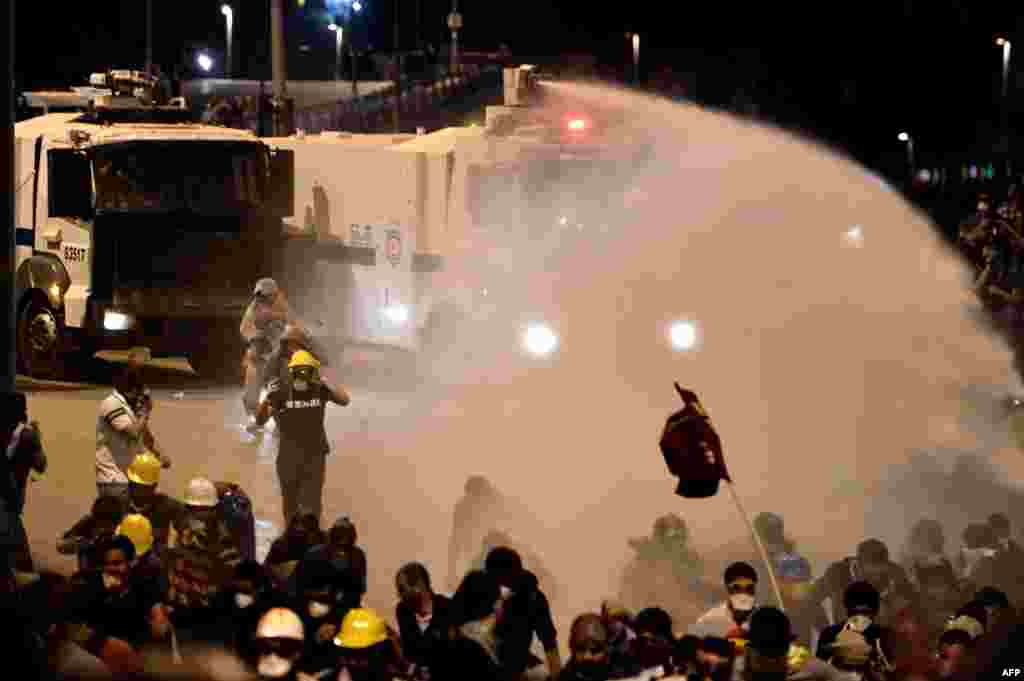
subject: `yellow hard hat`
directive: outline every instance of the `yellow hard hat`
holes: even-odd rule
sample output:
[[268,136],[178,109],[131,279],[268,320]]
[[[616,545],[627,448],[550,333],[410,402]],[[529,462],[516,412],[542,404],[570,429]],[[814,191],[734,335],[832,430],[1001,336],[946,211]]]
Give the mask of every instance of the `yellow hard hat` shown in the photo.
[[161,462],[155,455],[147,451],[136,456],[127,470],[127,476],[130,481],[135,483],[149,486],[153,486],[158,484],[160,478],[161,466]]
[[140,514],[130,514],[125,516],[121,523],[116,527],[115,534],[125,536],[130,539],[135,548],[137,557],[145,554],[152,548],[154,539],[152,526],[148,518]]
[[388,632],[384,622],[375,611],[368,609],[353,609],[345,616],[339,633],[334,639],[334,643],[341,647],[355,649],[364,649],[382,642],[388,639]]
[[303,350],[297,350],[291,357],[289,364],[289,369],[300,367],[308,367],[316,369],[320,368],[320,363],[310,352]]

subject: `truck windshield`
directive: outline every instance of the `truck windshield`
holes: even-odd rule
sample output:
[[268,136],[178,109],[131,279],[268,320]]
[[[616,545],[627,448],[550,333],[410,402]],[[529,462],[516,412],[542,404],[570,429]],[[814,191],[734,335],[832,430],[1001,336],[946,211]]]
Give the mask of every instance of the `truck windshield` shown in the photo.
[[96,150],[94,166],[97,212],[188,212],[206,215],[236,215],[245,210],[262,206],[265,200],[268,175],[267,159],[264,148],[257,143],[187,142],[145,141],[110,145]]

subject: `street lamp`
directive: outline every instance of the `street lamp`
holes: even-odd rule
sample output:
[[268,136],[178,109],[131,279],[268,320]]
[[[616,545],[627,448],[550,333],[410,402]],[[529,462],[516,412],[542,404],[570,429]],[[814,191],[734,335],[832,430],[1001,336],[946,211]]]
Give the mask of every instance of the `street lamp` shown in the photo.
[[996,45],[1003,48],[1002,86],[1002,96],[1005,100],[1008,90],[1008,74],[1011,49],[1011,40],[1002,37],[996,39]]
[[343,42],[344,28],[340,25],[336,23],[331,23],[328,27],[328,29],[336,34],[336,52],[335,75],[335,80],[341,80],[341,59]]
[[639,61],[640,37],[638,33],[632,33],[631,37],[633,54],[633,70],[634,82],[639,82]]
[[209,72],[213,65],[213,61],[211,57],[205,53],[199,53],[196,60],[199,67],[201,69],[205,72]]
[[898,134],[898,140],[907,144],[908,163],[911,177],[913,175],[915,167],[914,148],[914,142],[913,137],[909,135],[909,133],[903,131]]
[[452,0],[452,12],[448,15],[447,24],[451,32],[452,42],[450,60],[450,69],[452,73],[457,73],[459,69],[458,40],[458,34],[463,26],[463,17],[458,11],[458,5],[457,0]]
[[227,39],[225,72],[228,79],[232,79],[232,67],[233,23],[233,11],[230,5],[224,3],[221,7],[221,13],[225,16],[226,22],[226,33]]

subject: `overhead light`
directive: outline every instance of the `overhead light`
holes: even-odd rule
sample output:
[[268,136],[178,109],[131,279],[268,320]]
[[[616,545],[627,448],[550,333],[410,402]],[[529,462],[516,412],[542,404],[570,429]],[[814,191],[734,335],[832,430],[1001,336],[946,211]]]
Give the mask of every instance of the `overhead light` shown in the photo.
[[546,324],[539,323],[529,325],[523,337],[523,343],[526,350],[531,354],[539,357],[548,356],[556,350],[559,342],[558,337],[552,329]]
[[673,323],[669,330],[669,338],[672,346],[675,350],[682,351],[688,351],[694,349],[697,345],[699,340],[699,336],[697,324],[691,321],[681,320]]
[[104,312],[103,321],[103,326],[105,330],[112,331],[122,331],[130,329],[134,325],[134,321],[132,317],[124,313],[109,310]]
[[408,322],[410,314],[408,306],[402,305],[393,305],[385,307],[382,311],[382,314],[387,321],[393,325],[400,326]]
[[210,56],[205,53],[200,53],[197,57],[197,65],[204,71],[210,71],[213,65],[213,61]]

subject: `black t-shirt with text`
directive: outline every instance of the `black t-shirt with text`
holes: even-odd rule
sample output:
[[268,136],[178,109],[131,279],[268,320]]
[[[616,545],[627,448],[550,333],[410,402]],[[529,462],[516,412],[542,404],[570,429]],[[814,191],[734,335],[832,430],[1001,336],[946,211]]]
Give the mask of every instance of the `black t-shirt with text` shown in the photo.
[[312,384],[306,391],[298,391],[290,382],[276,381],[271,384],[267,399],[273,408],[282,452],[288,449],[295,450],[305,454],[327,454],[330,448],[324,425],[325,409],[328,402],[335,399],[333,392],[324,384]]

